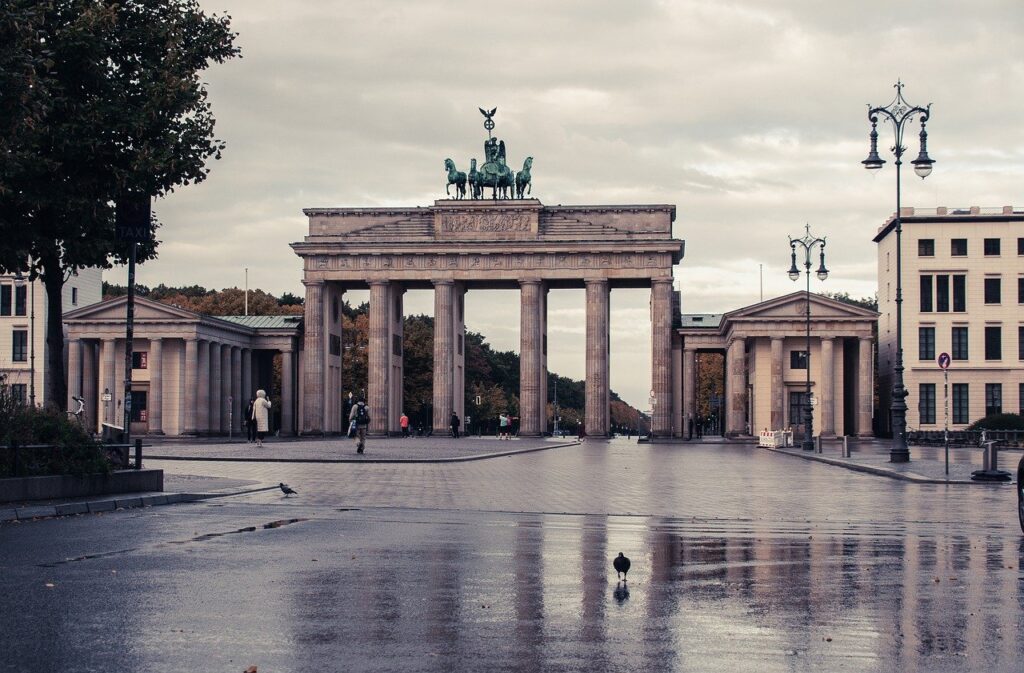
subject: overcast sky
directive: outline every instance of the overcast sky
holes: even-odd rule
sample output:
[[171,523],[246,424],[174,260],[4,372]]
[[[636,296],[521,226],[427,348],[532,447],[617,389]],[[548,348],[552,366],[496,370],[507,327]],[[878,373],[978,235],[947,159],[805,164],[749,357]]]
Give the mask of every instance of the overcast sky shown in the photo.
[[[300,262],[287,245],[306,234],[304,207],[426,206],[444,195],[443,158],[452,157],[463,171],[486,137],[478,107],[498,107],[495,134],[506,142],[511,164],[533,155],[534,196],[546,204],[676,204],[675,236],[686,241],[686,256],[675,272],[685,312],[721,312],[759,301],[759,265],[763,265],[764,298],[791,292],[787,235],[802,235],[804,223],[828,239],[830,278],[812,288],[868,296],[876,290],[873,234],[896,206],[893,164],[870,174],[860,166],[868,150],[867,104],[888,104],[898,77],[911,104],[933,104],[928,143],[936,168],[926,182],[904,172],[904,206],[1024,205],[1020,186],[1024,159],[1024,4],[1019,0],[919,1],[586,1],[444,2],[438,1],[202,0],[207,11],[230,13],[244,57],[206,72],[219,137],[229,146],[205,183],[182,189],[155,205],[162,224],[160,258],[140,268],[139,282],[242,287],[247,265],[251,287],[302,294]],[[612,387],[643,409],[651,382],[647,291],[613,291]],[[562,290],[551,294],[549,366],[561,374],[583,378],[583,293]],[[518,295],[472,291],[467,298],[467,328],[484,333],[497,347],[518,349]],[[408,312],[433,312],[430,292],[409,292]],[[880,148],[892,145],[891,129],[880,129]],[[916,124],[907,143],[912,159],[917,153]],[[123,271],[113,270],[106,278],[123,283]]]

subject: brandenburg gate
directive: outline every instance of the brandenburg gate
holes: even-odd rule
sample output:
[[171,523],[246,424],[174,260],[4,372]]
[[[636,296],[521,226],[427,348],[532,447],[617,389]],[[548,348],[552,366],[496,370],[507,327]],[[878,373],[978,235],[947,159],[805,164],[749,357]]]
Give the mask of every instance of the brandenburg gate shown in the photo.
[[408,289],[434,289],[433,430],[445,433],[453,410],[464,419],[464,294],[471,289],[520,289],[521,329],[520,435],[540,435],[546,430],[547,374],[547,297],[549,289],[586,288],[586,377],[585,430],[591,436],[607,436],[610,431],[609,367],[609,293],[616,288],[649,288],[652,343],[653,436],[667,437],[672,433],[674,408],[673,325],[673,267],[683,256],[684,242],[671,236],[675,210],[672,205],[546,206],[532,198],[485,198],[475,189],[476,198],[437,200],[432,206],[408,208],[314,208],[303,210],[309,221],[308,236],[291,246],[303,260],[305,293],[304,365],[302,379],[301,432],[308,434],[343,432],[341,299],[346,290],[370,288],[367,400],[371,411],[371,434],[398,433],[403,391],[403,293]]

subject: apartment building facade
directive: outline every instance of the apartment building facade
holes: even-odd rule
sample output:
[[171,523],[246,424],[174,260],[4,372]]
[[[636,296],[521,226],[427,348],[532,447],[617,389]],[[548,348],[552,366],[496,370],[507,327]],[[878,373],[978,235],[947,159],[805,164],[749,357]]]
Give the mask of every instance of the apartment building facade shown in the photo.
[[[907,430],[944,429],[947,415],[950,429],[961,429],[991,413],[1021,413],[1024,403],[1024,210],[1011,207],[973,208],[902,208],[902,259],[904,384],[907,390]],[[887,430],[892,381],[896,360],[896,240],[894,215],[880,229],[874,240],[877,244],[879,291],[879,349],[878,356],[880,415]],[[938,358],[943,352],[951,356],[947,390]]]
[[[14,397],[26,403],[41,405],[47,400],[46,376],[47,358],[46,334],[48,301],[45,288],[40,279],[28,280],[27,276],[0,275],[0,375]],[[66,281],[63,290],[63,309],[67,311],[99,302],[102,297],[102,270],[97,268],[81,269]],[[61,399],[59,405],[65,405]]]

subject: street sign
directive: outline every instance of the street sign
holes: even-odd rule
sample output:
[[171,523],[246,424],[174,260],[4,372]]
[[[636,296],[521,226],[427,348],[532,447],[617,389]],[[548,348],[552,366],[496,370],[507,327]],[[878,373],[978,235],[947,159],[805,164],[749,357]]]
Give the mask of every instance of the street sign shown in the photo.
[[937,359],[938,365],[941,369],[945,370],[949,367],[951,362],[951,358],[948,353],[942,352],[944,353],[940,353]]
[[103,393],[101,397],[101,401],[107,402],[111,401],[112,397],[112,393]]

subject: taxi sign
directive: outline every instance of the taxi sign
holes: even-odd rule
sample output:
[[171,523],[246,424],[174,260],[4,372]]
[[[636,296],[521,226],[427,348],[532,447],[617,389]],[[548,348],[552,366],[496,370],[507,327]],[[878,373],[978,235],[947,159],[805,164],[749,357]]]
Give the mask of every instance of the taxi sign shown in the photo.
[[945,370],[949,368],[951,361],[951,356],[947,353],[944,352],[939,355],[937,359],[938,365],[941,369]]

